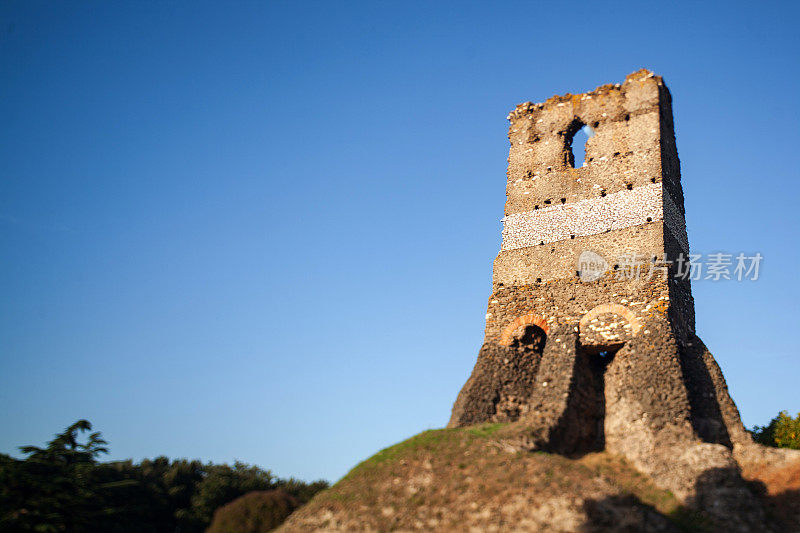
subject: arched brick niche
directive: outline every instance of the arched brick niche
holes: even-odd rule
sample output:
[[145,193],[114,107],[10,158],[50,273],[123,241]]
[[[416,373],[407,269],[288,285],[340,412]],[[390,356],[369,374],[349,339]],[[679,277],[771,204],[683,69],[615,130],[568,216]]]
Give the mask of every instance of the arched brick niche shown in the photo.
[[513,342],[513,334],[520,327],[528,325],[535,325],[542,329],[546,335],[550,332],[546,321],[544,318],[531,313],[517,317],[509,325],[504,328],[500,338],[500,344],[509,345]]
[[623,305],[611,303],[599,305],[588,312],[582,317],[579,323],[580,329],[580,341],[585,346],[602,346],[621,345],[627,340],[636,335],[641,328],[641,321],[630,309]]

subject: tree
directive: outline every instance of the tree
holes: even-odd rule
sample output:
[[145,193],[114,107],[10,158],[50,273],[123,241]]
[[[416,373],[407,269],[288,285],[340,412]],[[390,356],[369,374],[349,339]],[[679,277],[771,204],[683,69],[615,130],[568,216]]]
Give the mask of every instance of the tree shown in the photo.
[[96,463],[96,457],[108,451],[99,433],[92,433],[84,444],[79,441],[79,434],[91,430],[91,424],[85,420],[79,420],[58,435],[44,448],[33,446],[23,446],[19,449],[28,456],[24,461],[17,461],[5,455],[0,468],[0,526],[5,530],[33,530],[45,532],[72,531],[90,523],[96,503],[92,483],[91,469]]
[[53,440],[49,442],[47,448],[43,449],[35,446],[23,446],[19,448],[23,454],[28,454],[31,461],[50,463],[76,464],[81,463],[94,463],[97,456],[103,453],[108,453],[108,449],[104,445],[108,443],[101,438],[99,432],[91,433],[86,443],[78,443],[78,434],[93,429],[89,421],[83,419],[71,424],[62,434],[57,434]]
[[204,479],[200,482],[192,499],[192,508],[197,518],[205,524],[210,523],[217,508],[249,492],[270,490],[276,487],[272,474],[257,467],[248,465],[237,461],[232,468],[228,465],[208,465]]
[[273,530],[283,522],[299,505],[298,500],[281,489],[250,492],[217,509],[214,513],[213,520],[206,533],[263,533]]
[[109,451],[99,432],[90,433],[84,442],[81,436],[93,428],[87,420],[79,420],[59,434],[43,448],[31,445],[19,448],[27,457],[22,461],[0,453],[0,531],[34,531],[44,533],[69,532],[152,533],[201,533],[208,527],[216,509],[252,491],[273,491],[279,487],[297,505],[304,503],[328,484],[323,481],[311,483],[275,478],[269,471],[239,462],[233,465],[205,463],[197,460],[171,460],[164,456],[135,463],[129,460],[101,463],[96,458]]
[[755,426],[751,432],[755,441],[761,444],[782,448],[800,449],[800,412],[795,419],[788,415],[787,411],[781,411],[777,416],[772,419],[768,425],[764,426]]

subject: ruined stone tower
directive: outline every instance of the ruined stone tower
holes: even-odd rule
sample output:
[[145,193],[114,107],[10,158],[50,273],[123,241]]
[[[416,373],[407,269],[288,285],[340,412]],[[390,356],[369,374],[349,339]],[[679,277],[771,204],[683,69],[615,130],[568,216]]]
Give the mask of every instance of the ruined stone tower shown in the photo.
[[[605,449],[625,456],[636,466],[684,499],[698,498],[699,484],[727,485],[730,494],[743,494],[732,450],[751,444],[718,366],[694,331],[694,305],[684,260],[689,251],[680,170],[673,125],[670,93],[660,77],[644,69],[628,76],[623,84],[605,85],[585,94],[556,96],[540,104],[523,103],[510,113],[510,146],[502,247],[494,263],[493,286],[486,316],[485,340],[473,371],[456,400],[449,426],[456,427],[491,421],[518,422],[528,447],[569,454]],[[585,125],[595,131],[586,144],[586,164],[576,169],[571,148],[574,135]]]

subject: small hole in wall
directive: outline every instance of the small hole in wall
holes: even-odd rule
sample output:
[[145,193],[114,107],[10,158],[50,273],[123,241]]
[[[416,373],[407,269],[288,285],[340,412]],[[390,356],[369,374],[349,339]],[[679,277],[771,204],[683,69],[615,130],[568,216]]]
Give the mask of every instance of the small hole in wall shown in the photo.
[[544,203],[549,205],[550,203],[551,205],[551,201],[552,200],[548,199],[544,201]]
[[567,145],[570,152],[570,163],[573,168],[580,168],[586,165],[586,144],[589,138],[594,135],[594,129],[589,126],[578,124],[573,127],[580,127],[572,135],[567,137]]
[[598,123],[597,121],[593,123],[592,127],[596,130],[599,126],[599,121]]
[[615,271],[619,269],[619,265],[617,264],[616,263],[613,267],[613,271],[614,269]]
[[626,184],[627,191],[628,190],[632,190],[633,188],[633,184],[630,183]]
[[535,204],[534,209],[539,209],[539,207],[540,206],[536,205]]
[[602,190],[600,194],[601,197],[605,197],[607,193],[606,192],[605,190]]
[[630,119],[630,115],[628,114],[626,114],[624,118],[625,121],[629,121]]
[[542,241],[541,240],[540,245],[544,245],[544,242]]
[[574,239],[575,237],[574,233],[573,235],[572,233],[570,236],[570,239]]
[[566,198],[561,198],[560,201],[563,204],[567,203],[566,202]]
[[646,221],[648,222],[652,222],[652,218],[651,217],[647,217]]
[[536,278],[536,282],[539,283],[541,283],[542,279],[540,278]]
[[656,183],[656,178],[654,177],[649,180],[653,183]]
[[576,276],[579,277],[580,277],[581,273],[580,275],[580,271],[576,271]]

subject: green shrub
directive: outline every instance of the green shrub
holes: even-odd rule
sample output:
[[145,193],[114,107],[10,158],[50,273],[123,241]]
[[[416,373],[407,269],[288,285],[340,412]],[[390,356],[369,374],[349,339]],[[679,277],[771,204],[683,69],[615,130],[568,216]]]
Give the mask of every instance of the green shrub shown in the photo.
[[751,432],[755,441],[761,444],[782,448],[800,449],[800,412],[795,419],[788,415],[787,411],[782,411],[765,426],[755,426]]
[[299,502],[293,497],[280,489],[266,491],[256,491],[250,492],[217,509],[214,513],[212,523],[205,533],[259,533],[271,531],[277,527],[299,506]]

